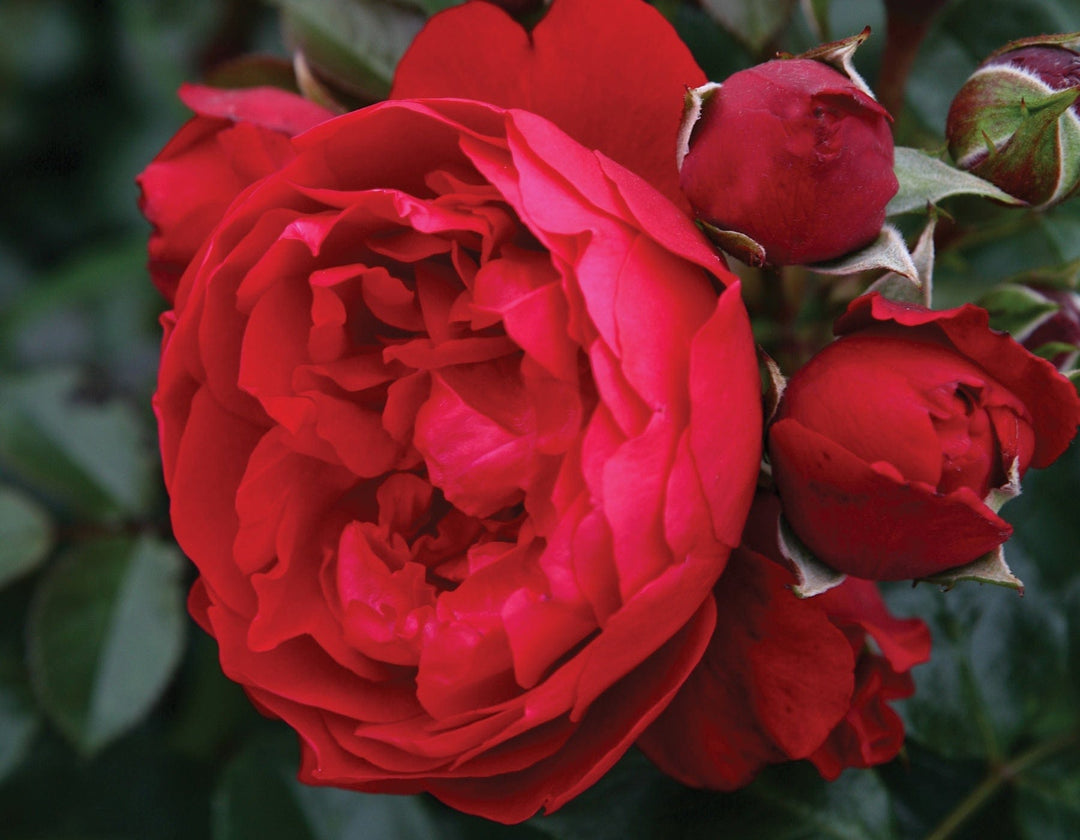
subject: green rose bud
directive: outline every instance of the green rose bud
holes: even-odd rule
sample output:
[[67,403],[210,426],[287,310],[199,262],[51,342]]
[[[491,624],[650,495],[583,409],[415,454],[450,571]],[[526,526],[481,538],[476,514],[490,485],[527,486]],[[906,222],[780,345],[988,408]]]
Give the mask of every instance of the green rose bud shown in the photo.
[[1071,47],[1080,46],[1080,32],[1068,35],[1016,41],[988,57],[976,70],[952,101],[946,127],[949,149],[958,166],[989,181],[1014,196],[1040,209],[1061,202],[1076,190],[1080,182],[1080,54]]

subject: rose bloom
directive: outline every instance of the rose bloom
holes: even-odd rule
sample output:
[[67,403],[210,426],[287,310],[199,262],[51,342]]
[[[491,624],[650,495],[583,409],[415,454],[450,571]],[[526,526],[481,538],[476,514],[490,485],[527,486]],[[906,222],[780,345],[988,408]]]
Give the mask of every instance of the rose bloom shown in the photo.
[[903,743],[903,723],[887,702],[912,695],[915,688],[909,670],[930,657],[930,633],[923,621],[892,617],[873,583],[851,577],[822,595],[800,600],[790,590],[795,578],[784,566],[776,540],[779,502],[774,495],[762,492],[755,500],[743,541],[714,590],[719,618],[705,656],[666,710],[639,740],[639,746],[663,771],[691,786],[730,791],[749,783],[766,764],[809,758],[826,779],[835,779],[845,767],[869,767],[894,759]]
[[[183,275],[166,327],[155,406],[175,535],[200,572],[188,605],[196,618],[218,641],[222,666],[264,713],[285,719],[301,736],[303,781],[370,791],[431,793],[454,807],[508,823],[558,807],[597,780],[662,710],[701,657],[717,619],[711,590],[739,536],[752,495],[760,456],[760,389],[749,323],[734,280],[688,217],[646,181],[532,113],[472,101],[401,99],[334,118],[292,140],[292,159],[236,196]],[[664,184],[675,164],[628,140],[610,150]],[[633,2],[627,20],[662,41],[656,10]],[[493,7],[469,3],[461,14],[507,16]],[[559,39],[537,27],[537,48]]]
[[834,327],[840,337],[810,360],[789,382],[768,437],[769,454],[785,515],[797,535],[821,561],[840,571],[876,580],[921,578],[973,561],[1006,541],[1012,528],[985,503],[992,492],[1009,484],[1011,471],[1021,477],[1029,467],[1046,467],[1062,453],[1074,435],[1080,415],[1080,401],[1073,386],[1046,361],[1031,354],[1006,334],[989,330],[987,312],[973,305],[938,312],[869,295],[855,300]]
[[680,184],[697,214],[712,226],[748,235],[765,249],[765,261],[774,265],[814,263],[835,258],[873,242],[885,221],[885,206],[899,188],[893,169],[893,145],[888,112],[842,73],[814,59],[774,60],[733,74],[708,98],[690,136],[689,149],[681,166]]
[[153,282],[171,305],[179,278],[231,201],[246,186],[281,167],[294,155],[289,138],[334,115],[312,102],[285,91],[267,87],[238,90],[222,90],[186,84],[180,88],[179,98],[196,113],[136,179],[140,189],[139,208],[154,228],[149,243],[149,267]]

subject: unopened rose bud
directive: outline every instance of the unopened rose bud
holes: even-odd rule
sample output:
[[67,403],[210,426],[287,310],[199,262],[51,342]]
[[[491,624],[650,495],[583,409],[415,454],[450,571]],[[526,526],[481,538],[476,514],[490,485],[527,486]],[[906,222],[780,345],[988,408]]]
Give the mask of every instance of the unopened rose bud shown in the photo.
[[1057,203],[1073,194],[1080,182],[1080,54],[1064,46],[1070,35],[1000,51],[983,62],[963,86],[951,104],[946,129],[950,152],[958,166],[990,181],[1012,195],[1040,209]]
[[1080,294],[1070,289],[1043,289],[1031,289],[1032,294],[1040,296],[1050,304],[1056,304],[1058,308],[1039,321],[1025,334],[1017,337],[1026,348],[1049,359],[1057,367],[1063,370],[1075,367],[1080,353]]
[[713,227],[746,235],[765,248],[765,261],[774,265],[814,263],[835,258],[874,241],[884,222],[886,205],[897,190],[889,114],[869,94],[838,70],[814,59],[774,60],[734,74],[709,94],[689,139],[689,146],[681,167],[681,186],[699,216]]
[[988,312],[970,304],[957,309],[936,311],[870,294],[856,299],[836,324],[837,338],[790,378],[767,438],[771,464],[786,519],[794,532],[819,560],[836,570],[868,579],[894,580],[932,576],[969,563],[990,552],[1006,540],[1013,528],[995,512],[1029,467],[1045,468],[1066,449],[1080,421],[1080,400],[1069,381],[1009,337],[988,327]]

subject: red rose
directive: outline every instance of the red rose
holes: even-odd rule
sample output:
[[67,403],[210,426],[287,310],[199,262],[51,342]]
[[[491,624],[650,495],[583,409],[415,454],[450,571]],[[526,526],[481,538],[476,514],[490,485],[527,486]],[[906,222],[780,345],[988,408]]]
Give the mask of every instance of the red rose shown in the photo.
[[393,101],[335,118],[294,139],[295,158],[234,200],[181,282],[166,328],[156,404],[175,537],[200,570],[189,607],[219,644],[222,666],[264,712],[285,719],[301,735],[303,780],[369,791],[430,792],[456,808],[510,823],[558,807],[599,778],[662,710],[702,655],[717,614],[710,592],[740,534],[757,476],[760,433],[759,384],[749,323],[733,280],[689,219],[648,184],[533,114],[463,100]]
[[478,100],[505,107],[524,108],[550,120],[586,147],[598,150],[644,178],[680,207],[690,210],[680,189],[675,153],[686,88],[702,85],[706,78],[685,44],[657,10],[640,0],[555,0],[541,21],[530,32],[496,6],[478,1],[442,11],[428,22],[403,57],[395,73],[392,98],[456,97]]
[[767,262],[776,265],[813,263],[838,257],[874,241],[884,223],[886,206],[899,187],[893,171],[893,145],[888,114],[878,103],[840,72],[814,59],[774,60],[731,75],[706,101],[699,119],[694,125],[679,182],[698,215],[717,228],[743,233],[764,247]]
[[149,243],[149,263],[152,279],[163,296],[171,303],[181,274],[233,199],[249,184],[283,166],[293,155],[289,138],[332,116],[330,112],[301,97],[271,87],[229,90],[183,85],[178,95],[195,114],[138,177],[140,209],[155,228]]
[[984,503],[991,491],[1007,485],[1013,466],[1021,477],[1029,466],[1046,467],[1061,454],[1073,437],[1080,415],[1080,401],[1072,385],[1046,361],[1031,355],[1007,335],[989,330],[987,312],[973,305],[937,312],[871,295],[856,299],[836,324],[837,339],[792,376],[769,434],[769,452],[785,515],[797,535],[826,565],[870,580],[921,578],[973,561],[1007,540],[1012,528]]
[[847,637],[855,657],[855,684],[848,711],[819,748],[808,756],[824,778],[834,780],[847,767],[868,768],[891,760],[898,754],[904,739],[904,726],[899,716],[889,705],[889,701],[906,698],[915,692],[914,682],[909,672],[912,667],[929,659],[931,646],[930,629],[919,619],[899,619],[891,615],[875,584],[849,576],[838,586],[811,599]]
[[[639,738],[639,746],[663,771],[691,786],[731,791],[748,783],[766,764],[809,758],[826,778],[835,778],[844,767],[868,767],[894,758],[903,742],[903,724],[886,702],[910,694],[914,687],[907,670],[930,657],[929,629],[919,620],[891,617],[874,584],[853,578],[821,596],[800,600],[789,589],[795,578],[781,564],[776,539],[779,508],[774,495],[757,495],[742,546],[733,554],[714,590],[718,616],[716,629],[701,662],[657,721]],[[881,653],[867,649],[867,637],[872,637]]]

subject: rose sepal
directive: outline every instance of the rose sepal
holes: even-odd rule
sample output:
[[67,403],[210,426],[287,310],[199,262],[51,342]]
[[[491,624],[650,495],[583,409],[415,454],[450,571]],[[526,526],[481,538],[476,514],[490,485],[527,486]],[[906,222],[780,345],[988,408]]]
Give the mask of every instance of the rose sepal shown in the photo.
[[1003,546],[998,546],[987,554],[968,564],[929,577],[918,579],[915,583],[929,583],[941,586],[944,591],[949,591],[959,582],[968,581],[999,586],[1015,590],[1020,595],[1024,595],[1024,583],[1013,574],[1005,559]]
[[695,88],[688,88],[685,95],[683,114],[676,141],[676,167],[681,170],[685,158],[689,151],[690,141],[693,130],[701,116],[705,103],[721,88],[721,84],[711,81]]
[[917,289],[922,289],[919,270],[900,232],[890,224],[885,224],[877,237],[872,243],[863,248],[833,260],[808,265],[808,269],[821,274],[843,276],[857,274],[867,271],[884,269],[891,274],[901,278],[909,285]]
[[[1022,122],[1012,131],[1006,131],[1012,120],[1003,120],[991,126],[997,137],[992,136],[986,128],[980,130],[988,150],[988,157],[973,167],[990,180],[1008,183],[1022,172],[1028,178],[1038,178],[1038,173],[1053,166],[1058,168],[1059,176],[1052,194],[1044,201],[1036,205],[1036,209],[1047,207],[1067,198],[1076,188],[1079,165],[1070,170],[1068,163],[1080,149],[1080,119],[1070,119],[1065,125],[1060,122],[1080,96],[1080,87],[1045,94],[1031,101],[1025,96],[1021,101]],[[1032,149],[1043,153],[1034,160],[1030,159]],[[963,165],[972,155],[957,162]]]
[[932,293],[933,263],[935,258],[934,235],[938,216],[936,210],[930,207],[928,221],[911,253],[912,262],[916,270],[915,280],[905,274],[889,271],[877,280],[868,288],[867,292],[878,292],[883,296],[896,301],[914,303],[927,307],[931,307]]
[[765,394],[764,415],[766,428],[775,416],[779,407],[780,401],[787,386],[787,380],[776,361],[759,346],[758,351],[759,362],[763,367],[767,381]]
[[784,56],[789,57],[816,60],[830,65],[841,71],[858,87],[869,96],[876,99],[875,95],[870,87],[855,69],[853,62],[853,58],[856,51],[869,37],[872,29],[867,25],[860,33],[846,38],[820,45],[796,56]]
[[696,222],[713,244],[722,251],[751,267],[763,267],[767,261],[767,253],[764,247],[750,236],[737,231],[721,229],[700,219]]
[[848,575],[834,569],[818,559],[806,545],[800,540],[783,515],[778,518],[777,533],[777,542],[781,556],[796,579],[795,585],[791,587],[793,593],[800,599],[810,598],[824,593],[842,584]]
[[992,58],[1018,49],[1030,47],[1056,47],[1080,52],[1080,31],[1066,33],[1046,34],[1031,36],[1015,40],[1008,43],[991,53],[987,58]]

